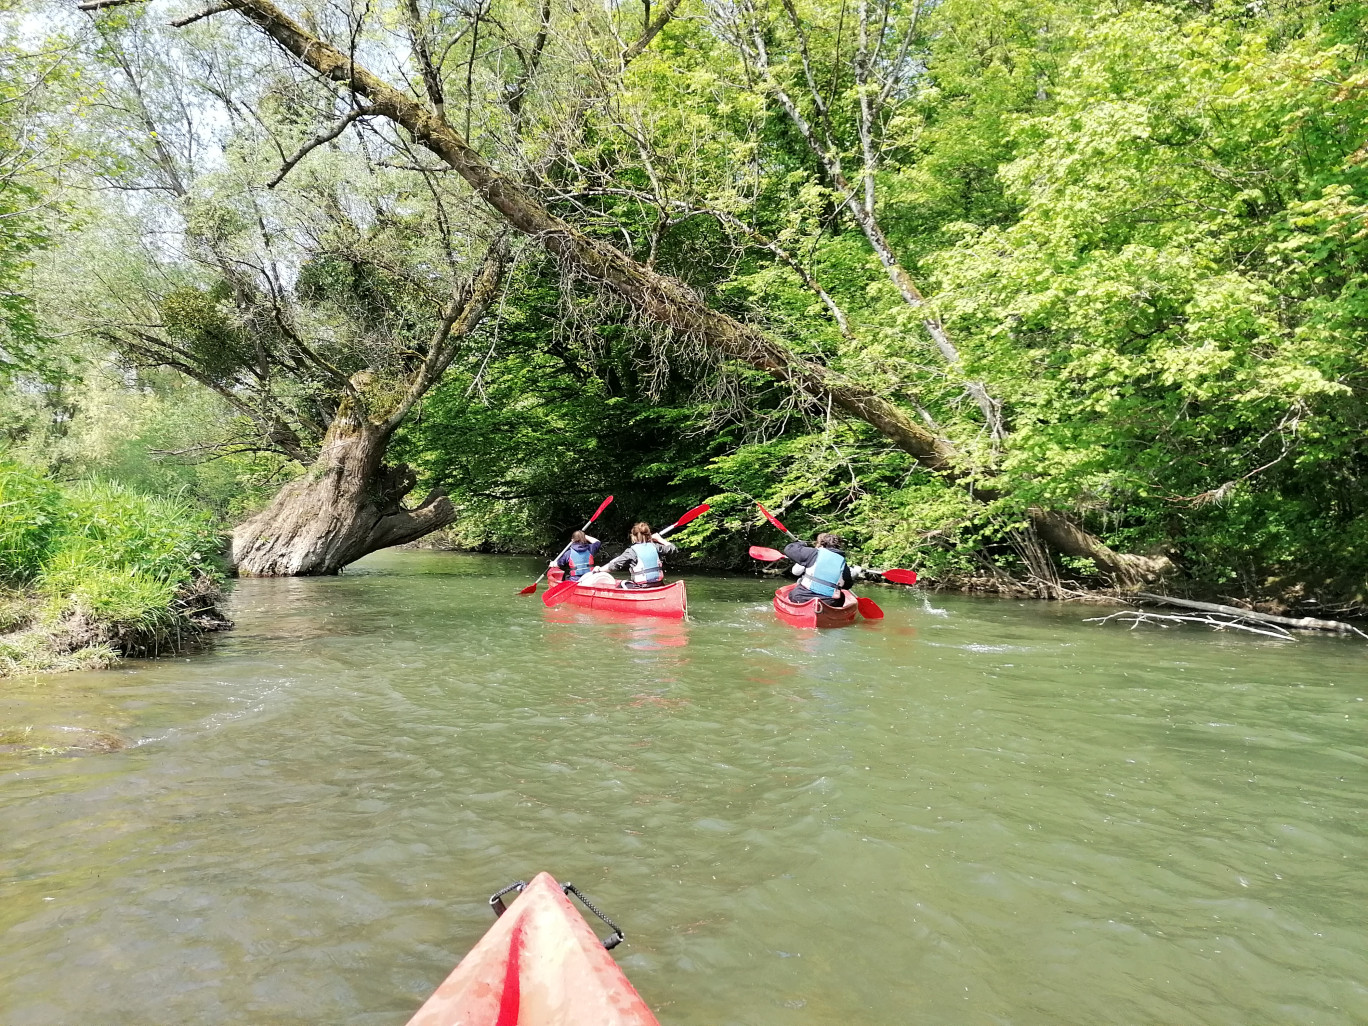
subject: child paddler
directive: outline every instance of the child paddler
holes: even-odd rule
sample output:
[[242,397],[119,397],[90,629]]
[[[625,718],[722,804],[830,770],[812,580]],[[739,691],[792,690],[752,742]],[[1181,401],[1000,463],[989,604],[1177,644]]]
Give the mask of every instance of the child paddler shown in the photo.
[[800,603],[816,599],[837,605],[840,591],[851,587],[857,577],[846,561],[842,539],[833,533],[822,533],[817,536],[814,547],[800,541],[794,541],[785,547],[784,554],[795,563],[794,574],[801,574],[800,580],[793,588],[789,597],[791,602]]
[[576,530],[572,535],[571,542],[556,564],[565,572],[564,580],[577,582],[594,569],[594,558],[602,544],[600,540],[588,535],[582,530]]
[[620,585],[625,588],[638,589],[658,587],[664,583],[664,568],[663,557],[678,551],[676,546],[658,533],[654,533],[647,522],[638,522],[632,528],[629,536],[630,546],[602,568],[604,572],[611,573],[616,570],[628,570],[630,579]]

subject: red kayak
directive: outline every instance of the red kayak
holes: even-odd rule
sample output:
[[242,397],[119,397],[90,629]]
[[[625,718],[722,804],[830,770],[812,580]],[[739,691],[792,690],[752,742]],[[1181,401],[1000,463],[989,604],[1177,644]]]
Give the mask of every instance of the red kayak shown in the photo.
[[829,605],[816,598],[802,603],[789,601],[789,594],[796,585],[788,585],[776,590],[772,604],[779,619],[795,627],[812,628],[827,628],[848,626],[855,621],[858,611],[857,598],[850,590],[843,590],[839,593],[843,602],[839,605]]
[[[681,619],[685,616],[687,599],[685,582],[677,581],[660,587],[645,589],[607,588],[576,586],[565,601],[576,607],[637,615]],[[563,571],[556,567],[548,573],[548,582],[554,586],[563,579]]]
[[[412,1018],[408,1026],[659,1026],[658,1022],[600,941],[569,901],[559,884],[545,871],[524,888],[507,913],[502,915]],[[498,896],[490,903],[503,907]]]

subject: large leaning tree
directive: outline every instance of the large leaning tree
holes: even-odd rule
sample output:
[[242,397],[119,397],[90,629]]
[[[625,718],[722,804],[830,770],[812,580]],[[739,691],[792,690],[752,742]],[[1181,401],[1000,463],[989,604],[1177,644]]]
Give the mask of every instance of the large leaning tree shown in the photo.
[[366,114],[345,90],[280,76],[272,65],[230,48],[171,46],[157,24],[139,16],[97,24],[91,65],[104,69],[103,102],[91,128],[94,177],[123,200],[69,248],[70,269],[83,284],[72,296],[78,323],[133,365],[175,369],[216,392],[238,416],[236,432],[203,453],[260,450],[277,453],[303,468],[265,509],[237,527],[232,538],[232,561],[243,575],[330,574],[373,550],[417,539],[453,520],[453,505],[439,491],[406,505],[416,480],[411,468],[386,458],[394,433],[450,365],[485,344],[478,336],[511,256],[502,227],[430,174],[389,166],[405,162],[404,144],[372,132],[337,146],[319,124],[360,122]]
[[[312,138],[327,144],[361,121],[388,126],[387,142],[395,153],[414,151],[405,167],[432,180],[464,182],[464,195],[552,254],[564,274],[587,280],[677,343],[682,340],[723,360],[754,367],[820,405],[867,422],[939,478],[992,495],[979,485],[983,466],[926,416],[918,416],[880,388],[817,358],[801,357],[767,326],[717,310],[685,284],[626,252],[602,232],[590,232],[571,207],[555,203],[574,158],[573,138],[616,92],[627,64],[642,53],[673,14],[676,4],[595,12],[551,2],[423,9],[413,0],[390,6],[301,8],[298,18],[268,0],[223,0],[172,21],[184,27],[244,18],[289,59],[297,89],[309,85],[336,97],[335,117]],[[812,154],[831,184],[849,194],[845,204],[908,305],[921,313],[925,301],[883,236],[869,186],[874,171],[849,172],[832,156],[837,140],[811,136]],[[1162,569],[1162,561],[1116,553],[1080,527],[1066,510],[1035,508],[1028,514],[1040,536],[1065,554],[1085,556],[1119,582],[1133,582]],[[762,77],[805,139],[813,130],[765,51],[770,26],[746,6],[730,29],[752,72]],[[919,318],[948,369],[982,411],[989,435],[1002,437],[1000,411],[982,384],[963,373],[953,342],[928,310]],[[867,40],[861,94],[883,101]],[[79,6],[88,11],[123,7],[129,0],[92,0]],[[868,12],[860,16],[868,34]]]

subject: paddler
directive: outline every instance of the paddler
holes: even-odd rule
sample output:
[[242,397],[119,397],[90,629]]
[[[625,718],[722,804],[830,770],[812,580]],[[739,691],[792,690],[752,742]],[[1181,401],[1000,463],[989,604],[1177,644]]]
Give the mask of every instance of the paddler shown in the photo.
[[601,571],[610,574],[616,570],[628,570],[630,579],[621,583],[621,587],[631,589],[643,589],[661,586],[664,582],[664,568],[663,557],[677,552],[677,547],[660,534],[653,532],[649,524],[643,521],[635,524],[630,531],[628,548],[604,566]]
[[595,557],[601,545],[601,540],[586,534],[583,530],[576,530],[572,535],[570,543],[564,551],[556,564],[564,571],[564,580],[577,582],[583,577],[593,571]]
[[817,536],[814,547],[796,539],[784,548],[784,554],[795,563],[793,572],[802,576],[789,595],[790,602],[801,603],[816,599],[835,605],[840,605],[840,591],[852,587],[856,578],[846,561],[843,542],[839,536],[831,533],[822,533]]

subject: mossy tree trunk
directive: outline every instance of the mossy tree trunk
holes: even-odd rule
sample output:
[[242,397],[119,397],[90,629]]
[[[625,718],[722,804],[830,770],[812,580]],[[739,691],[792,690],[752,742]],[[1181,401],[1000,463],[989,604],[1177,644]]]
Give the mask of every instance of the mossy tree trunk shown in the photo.
[[390,434],[356,411],[344,409],[331,424],[317,459],[304,475],[284,486],[267,508],[240,525],[233,534],[232,557],[240,574],[247,576],[285,576],[335,574],[348,564],[377,549],[413,541],[453,521],[456,512],[445,495],[433,492],[415,509],[405,509],[400,501],[414,486],[415,476],[408,466],[390,466],[383,462]]

